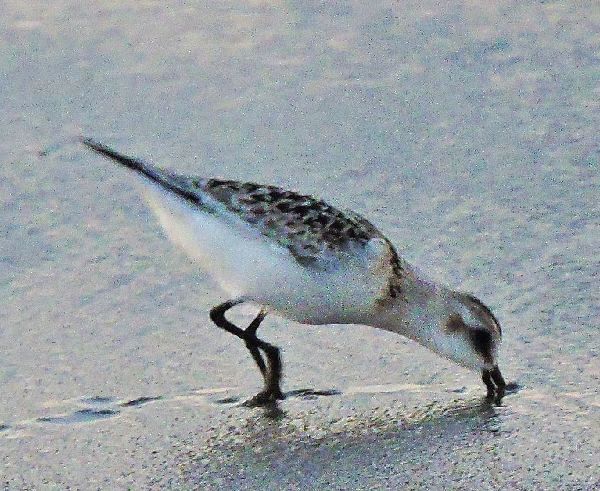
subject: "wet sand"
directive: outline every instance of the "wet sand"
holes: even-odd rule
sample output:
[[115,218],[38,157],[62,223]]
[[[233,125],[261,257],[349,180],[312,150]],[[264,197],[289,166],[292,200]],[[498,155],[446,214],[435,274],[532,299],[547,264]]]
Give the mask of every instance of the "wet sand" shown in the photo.
[[[0,128],[0,307],[0,484],[8,489],[82,488],[315,489],[457,488],[498,489],[596,489],[600,484],[597,457],[600,450],[600,418],[598,328],[599,231],[600,9],[585,2],[460,2],[450,5],[427,2],[211,2],[204,5],[100,2],[91,7],[74,2],[7,2],[0,7]],[[293,392],[276,410],[248,409],[239,404],[259,389],[259,375],[243,345],[209,324],[207,310],[224,299],[222,292],[166,240],[140,198],[132,176],[71,142],[74,135],[83,133],[132,154],[184,172],[272,183],[318,195],[366,215],[390,237],[404,257],[437,280],[474,293],[493,308],[505,330],[502,367],[506,377],[519,386],[498,408],[485,404],[479,378],[400,337],[359,326],[307,327],[270,316],[261,329],[266,339],[284,348],[285,390]],[[246,323],[255,311],[243,307],[235,318]]]

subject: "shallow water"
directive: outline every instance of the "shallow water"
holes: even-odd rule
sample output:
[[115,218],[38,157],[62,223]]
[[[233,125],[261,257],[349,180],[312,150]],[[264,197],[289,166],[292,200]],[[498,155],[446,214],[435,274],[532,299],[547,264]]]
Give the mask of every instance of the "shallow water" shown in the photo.
[[[100,1],[91,8],[76,2],[7,1],[0,6],[0,99],[2,103],[0,153],[0,388],[0,482],[9,489],[58,486],[123,487],[341,488],[444,487],[593,489],[598,484],[600,355],[598,347],[600,244],[598,191],[600,156],[600,10],[590,2],[385,2],[209,2],[202,4]],[[395,335],[361,327],[308,327],[269,317],[260,331],[284,350],[285,390],[297,391],[276,410],[246,409],[238,404],[259,389],[259,376],[243,345],[209,324],[207,310],[224,298],[211,282],[166,241],[137,193],[134,177],[71,142],[80,133],[179,171],[273,183],[318,195],[367,215],[392,239],[404,257],[436,279],[474,293],[493,308],[505,331],[502,370],[521,387],[496,408],[482,404],[479,378]],[[247,323],[254,311],[242,308],[236,319]]]

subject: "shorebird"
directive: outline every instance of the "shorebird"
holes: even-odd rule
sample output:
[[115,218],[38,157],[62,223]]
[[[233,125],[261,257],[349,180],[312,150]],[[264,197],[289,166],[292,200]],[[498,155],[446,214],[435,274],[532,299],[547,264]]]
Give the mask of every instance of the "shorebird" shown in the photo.
[[[257,336],[257,330],[269,311],[304,324],[361,324],[401,334],[465,367],[479,371],[487,390],[487,398],[500,401],[504,395],[506,385],[498,366],[498,351],[502,336],[500,324],[489,308],[473,295],[456,291],[427,279],[401,258],[388,238],[369,221],[353,211],[340,210],[320,199],[274,186],[215,178],[184,176],[132,157],[125,156],[86,137],[82,142],[95,151],[140,174],[144,183],[144,195],[168,237],[198,263],[229,295],[229,300],[211,309],[210,318],[217,326],[238,337],[244,342],[264,378],[264,388],[246,403],[250,405],[268,404],[285,397],[281,389],[282,364],[280,349]],[[256,317],[244,330],[226,319],[225,312],[245,301],[261,307]]]

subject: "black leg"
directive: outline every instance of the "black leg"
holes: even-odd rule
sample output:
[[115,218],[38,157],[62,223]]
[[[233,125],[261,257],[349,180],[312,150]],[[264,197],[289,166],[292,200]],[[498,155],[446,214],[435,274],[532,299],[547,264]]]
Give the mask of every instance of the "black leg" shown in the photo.
[[496,385],[496,397],[495,401],[499,404],[504,396],[505,394],[506,384],[504,379],[497,365],[491,370],[491,377]]
[[487,388],[487,398],[494,401],[496,404],[500,404],[501,401],[505,394],[506,384],[498,367],[496,366],[490,370],[482,369],[482,379]]
[[[245,331],[233,324],[226,319],[224,314],[230,308],[243,302],[243,298],[225,302],[211,309],[210,314],[211,320],[218,326],[244,340],[253,357],[265,379],[265,388],[250,401],[248,405],[253,405],[264,404],[275,400],[285,398],[280,388],[280,382],[282,370],[282,365],[279,348],[276,347],[256,337],[256,331],[267,313],[262,310],[257,317],[248,327]],[[266,356],[268,361],[268,367],[266,367],[258,349],[262,349]]]
[[495,386],[492,380],[490,371],[485,369],[483,370],[482,371],[482,379],[487,388],[487,393],[486,398],[492,400],[495,396]]
[[276,400],[284,399],[285,397],[280,388],[280,383],[282,372],[282,365],[280,349],[251,335],[250,339],[253,343],[264,351],[267,357],[269,364],[265,377],[265,388],[250,401],[248,401],[248,405],[257,405]]
[[232,300],[219,305],[212,309],[210,313],[211,319],[217,326],[223,328],[244,340],[247,347],[260,370],[264,378],[266,378],[267,368],[258,348],[253,339],[256,338],[256,332],[262,321],[266,315],[266,311],[261,310],[257,316],[244,331],[228,321],[224,316],[225,312],[234,306],[244,301],[242,300]]
[[[267,368],[258,348],[246,337],[245,343],[253,358],[260,370],[266,382],[267,372]],[[262,321],[266,315],[266,310],[261,310],[257,316],[245,330],[245,333],[249,336],[255,336],[256,332]]]

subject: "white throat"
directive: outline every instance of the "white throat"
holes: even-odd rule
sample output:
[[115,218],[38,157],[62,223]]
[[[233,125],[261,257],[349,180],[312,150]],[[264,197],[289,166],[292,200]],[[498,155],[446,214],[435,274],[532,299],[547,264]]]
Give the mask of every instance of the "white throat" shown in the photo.
[[464,366],[478,369],[483,366],[482,360],[475,352],[463,333],[452,333],[447,330],[448,318],[460,308],[457,301],[455,292],[420,275],[410,265],[404,264],[405,273],[398,301],[382,308],[376,317],[369,324],[381,329],[391,331],[403,335],[436,352]]

